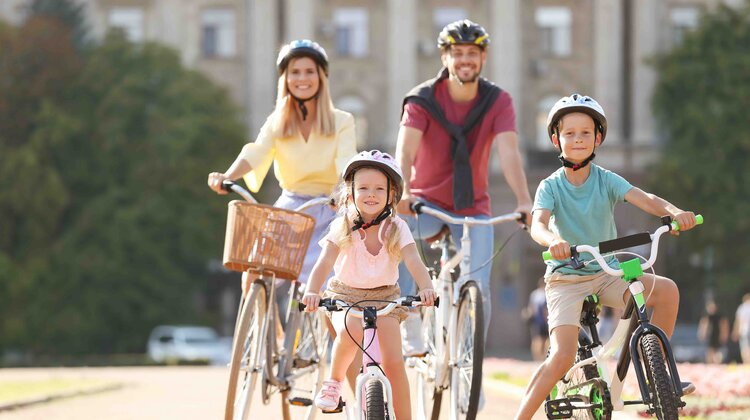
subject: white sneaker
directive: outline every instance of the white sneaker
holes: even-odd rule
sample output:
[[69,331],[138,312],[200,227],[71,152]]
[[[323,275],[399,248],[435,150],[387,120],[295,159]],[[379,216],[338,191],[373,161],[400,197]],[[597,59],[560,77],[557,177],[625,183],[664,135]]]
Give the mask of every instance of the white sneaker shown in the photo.
[[405,321],[401,324],[402,342],[403,353],[407,357],[417,357],[425,355],[427,351],[423,338],[422,323],[420,314],[416,311],[409,311],[408,316]]

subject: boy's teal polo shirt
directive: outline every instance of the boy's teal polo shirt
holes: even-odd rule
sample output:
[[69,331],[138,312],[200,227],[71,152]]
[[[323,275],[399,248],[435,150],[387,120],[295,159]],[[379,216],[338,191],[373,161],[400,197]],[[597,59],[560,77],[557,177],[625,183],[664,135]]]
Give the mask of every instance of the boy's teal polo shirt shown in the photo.
[[[633,186],[620,176],[592,163],[590,175],[581,186],[574,186],[566,178],[562,167],[541,182],[536,192],[532,213],[542,208],[551,211],[550,230],[573,245],[588,245],[597,246],[599,242],[617,238],[617,233],[614,218],[614,207],[616,203],[624,201],[624,196]],[[574,270],[569,267],[561,268],[555,271],[564,274],[590,275],[601,271],[599,264],[594,261],[580,270]],[[553,268],[565,261],[549,260],[546,275],[550,276]],[[614,256],[610,256],[606,260],[612,268],[619,268],[619,264]],[[581,259],[588,260],[593,258],[590,253],[581,253]]]

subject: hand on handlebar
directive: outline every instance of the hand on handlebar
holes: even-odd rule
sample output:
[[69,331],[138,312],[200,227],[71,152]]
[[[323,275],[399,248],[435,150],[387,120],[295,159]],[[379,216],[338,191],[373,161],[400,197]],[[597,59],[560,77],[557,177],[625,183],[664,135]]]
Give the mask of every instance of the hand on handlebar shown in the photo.
[[208,180],[207,182],[209,187],[218,194],[223,195],[229,194],[222,186],[223,181],[229,179],[225,174],[218,172],[213,172],[208,175]]
[[689,211],[681,211],[673,216],[673,220],[677,222],[679,226],[679,230],[670,229],[670,234],[677,236],[679,236],[680,232],[691,229],[697,225],[696,217],[694,213]]
[[571,248],[570,244],[566,241],[561,239],[556,239],[550,244],[549,249],[553,259],[558,260],[565,260],[571,257]]
[[523,217],[523,220],[519,220],[519,224],[522,224],[526,228],[530,227],[532,221],[531,212],[532,208],[531,204],[519,204],[513,212],[521,213]]
[[435,290],[431,288],[426,288],[419,291],[418,295],[420,298],[422,303],[426,306],[433,306],[437,297]]
[[410,215],[408,216],[414,215],[414,211],[411,208],[413,204],[417,203],[417,198],[406,194],[404,194],[399,202],[397,206],[397,214]]
[[305,311],[312,312],[316,311],[320,303],[321,298],[319,294],[310,292],[306,292],[300,301],[305,305]]

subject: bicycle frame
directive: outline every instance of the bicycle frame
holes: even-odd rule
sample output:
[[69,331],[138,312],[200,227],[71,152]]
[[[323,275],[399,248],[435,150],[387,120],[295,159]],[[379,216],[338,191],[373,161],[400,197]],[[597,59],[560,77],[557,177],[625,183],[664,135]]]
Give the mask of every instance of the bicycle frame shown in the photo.
[[[324,309],[330,311],[339,311],[347,308],[347,314],[363,319],[363,338],[361,344],[363,349],[362,370],[357,377],[355,391],[355,405],[351,407],[344,403],[347,419],[365,420],[365,387],[368,382],[374,379],[380,382],[383,387],[384,395],[387,399],[388,418],[395,419],[391,384],[383,372],[380,366],[382,362],[380,347],[377,332],[377,316],[383,316],[391,312],[397,305],[412,306],[420,306],[421,302],[414,297],[408,296],[391,302],[382,309],[377,310],[373,307],[363,307],[361,311],[353,308],[359,307],[361,302],[351,305],[344,301],[326,299],[322,300],[318,309]],[[300,302],[298,306],[300,311],[304,310],[305,306]],[[435,300],[435,306],[439,307],[439,300]]]
[[[578,259],[579,252],[589,252],[604,271],[611,275],[620,277],[629,284],[628,289],[632,296],[611,338],[604,345],[599,341],[595,324],[590,327],[593,341],[590,345],[589,350],[599,349],[590,357],[575,363],[566,373],[562,382],[569,382],[577,370],[589,365],[595,365],[599,370],[601,378],[605,381],[608,388],[613,411],[622,411],[625,405],[644,404],[650,407],[653,403],[646,382],[646,376],[638,347],[641,338],[647,334],[655,334],[665,352],[665,357],[674,392],[682,404],[682,387],[670,344],[666,334],[658,327],[650,323],[646,310],[645,286],[638,278],[653,266],[658,254],[658,246],[661,235],[672,230],[679,230],[679,225],[674,221],[663,219],[664,224],[652,234],[644,233],[624,237],[601,243],[599,247],[580,245],[571,247],[571,261],[579,267],[583,265]],[[644,244],[651,243],[650,258],[643,263],[637,258],[620,263],[621,269],[614,269],[609,266],[600,252],[600,248],[605,248],[607,252]],[[622,396],[623,385],[631,360],[634,367],[642,399],[638,401],[623,401]],[[619,355],[615,371],[610,375],[606,361],[612,360],[619,351]],[[542,255],[545,260],[552,258],[546,250]],[[696,216],[697,224],[702,224],[703,220],[702,216]]]
[[[415,357],[411,361],[416,369],[423,373],[429,373],[430,367],[430,361],[434,361],[434,387],[442,392],[452,387],[451,380],[453,366],[458,366],[460,361],[459,344],[455,339],[459,321],[459,302],[464,286],[472,279],[471,272],[471,245],[470,230],[471,226],[492,225],[500,223],[519,220],[523,217],[521,213],[511,213],[488,219],[479,219],[468,217],[454,217],[444,212],[427,206],[423,203],[419,203],[414,206],[414,212],[431,215],[447,224],[462,225],[461,247],[451,257],[448,243],[444,241],[442,245],[440,261],[440,271],[434,281],[434,287],[441,301],[451,303],[435,310],[435,354],[427,354],[428,359]],[[454,281],[452,275],[456,267],[460,267],[460,276]]]
[[[254,356],[254,360],[248,360],[246,368],[249,372],[261,373],[270,386],[274,387],[282,393],[282,399],[287,400],[288,394],[297,379],[317,369],[316,364],[301,368],[292,373],[294,355],[298,341],[297,335],[301,325],[302,318],[300,314],[292,309],[300,294],[300,284],[295,280],[291,281],[287,298],[288,305],[284,305],[278,301],[276,277],[272,271],[250,269],[244,274],[245,276],[254,275],[258,276],[249,287],[262,287],[265,291],[266,313],[260,324],[259,338],[264,336],[264,340],[259,340],[257,351],[246,349],[245,359],[249,350]],[[246,190],[234,182],[226,180],[222,185],[223,189],[237,193],[250,203],[257,203],[254,197]],[[311,207],[321,205],[330,205],[330,198],[320,197],[307,201],[293,211],[301,212]],[[283,317],[286,322],[283,341],[281,347],[278,346],[276,335],[277,317]],[[263,354],[262,347],[265,347],[265,358],[271,357],[277,360],[278,371],[273,373],[273,366],[269,366],[262,358]],[[266,383],[261,383],[264,403],[268,403],[268,398],[271,394],[266,395]],[[288,404],[282,404],[283,410],[282,414],[284,419],[289,419]],[[241,311],[246,296],[242,297],[240,304]],[[246,398],[252,398],[249,394]]]

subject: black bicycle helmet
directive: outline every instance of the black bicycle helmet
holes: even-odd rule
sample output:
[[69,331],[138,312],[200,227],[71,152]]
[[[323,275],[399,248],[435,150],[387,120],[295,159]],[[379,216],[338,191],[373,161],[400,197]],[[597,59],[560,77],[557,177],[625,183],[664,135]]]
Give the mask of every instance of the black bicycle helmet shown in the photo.
[[607,120],[603,109],[600,104],[591,97],[575,93],[570,96],[563,97],[557,101],[548,114],[547,123],[548,134],[551,140],[559,121],[565,115],[574,112],[581,112],[590,116],[595,121],[597,130],[602,134],[601,140],[602,144],[607,134]]
[[312,59],[322,68],[324,73],[328,76],[328,58],[324,49],[316,42],[307,39],[295,40],[283,46],[280,51],[277,60],[277,67],[280,75],[287,69],[291,58],[308,57]]
[[467,19],[456,21],[445,26],[439,34],[437,42],[439,48],[444,49],[454,45],[462,44],[463,45],[476,45],[483,49],[490,43],[489,35],[483,27]]

